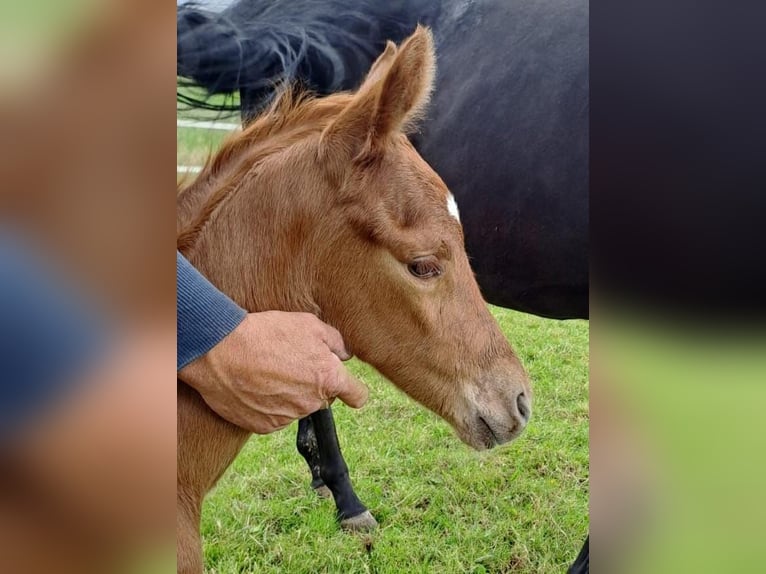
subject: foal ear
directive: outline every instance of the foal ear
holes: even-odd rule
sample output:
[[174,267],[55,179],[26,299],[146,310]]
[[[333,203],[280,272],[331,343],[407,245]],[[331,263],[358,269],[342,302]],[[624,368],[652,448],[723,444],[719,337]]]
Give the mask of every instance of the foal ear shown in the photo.
[[391,136],[405,129],[421,115],[428,102],[433,85],[435,69],[435,60],[432,34],[426,27],[418,26],[415,32],[397,48],[390,41],[384,52],[373,65],[366,79],[349,104],[322,134],[322,143],[338,150],[343,150],[353,158],[373,152]]
[[397,48],[393,41],[388,40],[384,51],[376,60],[372,65],[364,81],[358,90],[356,95],[360,95],[373,89],[389,71],[395,59],[397,52]]
[[381,84],[375,121],[375,136],[385,136],[408,128],[422,116],[429,101],[434,82],[435,70],[435,55],[432,35],[430,30],[419,25],[416,30],[400,47],[394,61],[383,79]]

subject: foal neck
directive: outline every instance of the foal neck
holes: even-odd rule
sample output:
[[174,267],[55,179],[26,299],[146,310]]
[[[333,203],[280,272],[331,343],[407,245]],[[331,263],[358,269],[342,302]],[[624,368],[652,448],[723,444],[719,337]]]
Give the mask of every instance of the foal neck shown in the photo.
[[[285,169],[285,174],[262,176],[252,173],[238,181],[199,229],[190,247],[181,251],[210,281],[244,308],[252,312],[267,310],[300,311],[320,314],[312,295],[322,243],[317,232],[322,217],[321,194],[308,178],[294,186],[290,185],[296,175]],[[198,197],[180,198],[179,219],[199,197],[207,196],[210,203],[222,189],[201,189],[189,189]],[[185,200],[190,204],[182,207]]]

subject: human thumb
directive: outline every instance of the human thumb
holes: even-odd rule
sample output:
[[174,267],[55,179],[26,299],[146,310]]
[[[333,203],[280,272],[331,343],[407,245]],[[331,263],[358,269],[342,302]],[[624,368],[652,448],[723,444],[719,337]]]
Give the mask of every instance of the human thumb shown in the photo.
[[366,402],[369,394],[368,389],[365,385],[352,376],[345,367],[341,366],[338,370],[338,386],[337,397],[346,404],[353,408],[361,408]]

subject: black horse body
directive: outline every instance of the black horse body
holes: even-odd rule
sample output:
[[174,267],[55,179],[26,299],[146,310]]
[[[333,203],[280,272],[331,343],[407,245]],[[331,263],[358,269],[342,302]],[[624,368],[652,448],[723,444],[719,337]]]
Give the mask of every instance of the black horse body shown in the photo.
[[433,23],[438,57],[437,80],[429,114],[415,143],[422,155],[443,178],[456,197],[473,268],[486,299],[497,305],[554,318],[587,317],[588,309],[588,13],[585,0],[542,1],[502,0],[483,2],[446,2],[453,7]]
[[[300,81],[319,94],[355,88],[388,40],[401,41],[420,23],[432,27],[437,49],[437,81],[428,114],[412,141],[455,195],[473,268],[486,300],[497,305],[553,318],[586,318],[588,313],[588,0],[461,0],[429,1],[327,0],[321,3],[302,0],[241,0],[220,14],[204,13],[192,7],[178,9],[178,75],[212,93],[240,90],[241,110],[244,119],[256,113],[274,94],[274,80]],[[337,503],[353,494],[339,449],[321,448],[337,441],[333,433],[315,432],[308,420],[302,421],[299,442],[313,472],[316,486],[324,466]],[[341,519],[364,508],[354,494],[350,503],[337,504]],[[207,101],[179,94],[179,100],[193,106],[207,107]],[[317,451],[338,451],[331,461],[317,459]],[[316,434],[319,449],[306,448]]]

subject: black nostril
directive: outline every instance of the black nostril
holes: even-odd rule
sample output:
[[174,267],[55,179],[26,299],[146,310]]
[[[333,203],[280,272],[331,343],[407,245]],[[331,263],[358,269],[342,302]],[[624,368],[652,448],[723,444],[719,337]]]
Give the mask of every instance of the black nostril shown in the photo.
[[530,412],[530,407],[524,392],[521,392],[517,397],[517,406],[520,414],[525,421],[529,420]]

